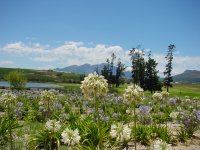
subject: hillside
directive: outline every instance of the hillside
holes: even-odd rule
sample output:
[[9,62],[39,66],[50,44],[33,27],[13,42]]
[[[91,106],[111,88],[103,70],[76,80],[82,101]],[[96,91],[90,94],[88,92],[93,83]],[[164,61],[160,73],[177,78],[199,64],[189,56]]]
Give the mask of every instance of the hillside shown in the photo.
[[[98,64],[94,65],[86,64],[78,66],[79,65],[73,65],[63,68],[57,68],[53,70],[63,72],[69,73],[82,74],[86,74],[93,73],[93,72],[98,70],[99,74],[103,68],[105,64],[103,62],[102,64]],[[132,78],[131,77],[131,73],[130,71],[126,71],[125,73],[125,77],[128,79]],[[113,69],[114,75],[116,71],[116,69],[115,65]]]
[[188,83],[200,83],[200,71],[194,70],[185,70],[184,72],[178,75],[173,76],[173,78],[175,82]]
[[79,83],[80,81],[80,75],[72,73],[56,72],[57,71],[47,70],[38,70],[28,69],[10,68],[0,68],[0,80],[5,80],[5,76],[10,72],[13,71],[18,70],[24,73],[28,80],[28,81],[37,82],[51,82],[68,83]]
[[[19,70],[23,72],[29,81],[36,82],[49,82],[68,83],[79,83],[80,81],[80,74],[86,74],[91,73],[98,69],[99,73],[105,64],[95,65],[85,64],[79,66],[75,65],[63,68],[57,68],[54,70],[38,70],[28,69],[8,68],[0,68],[0,81],[3,80],[5,80],[5,76],[10,72],[15,70]],[[200,83],[200,71],[192,70],[185,70],[183,73],[173,76],[174,82],[187,83]],[[126,71],[125,73],[125,77],[129,79],[131,78],[131,73],[130,71]],[[114,69],[114,73],[116,69],[116,67],[115,66]]]
[[98,71],[102,70],[102,69],[104,65],[104,64],[95,65],[85,64],[83,65],[79,65],[81,66],[76,65],[72,65],[64,68],[56,68],[55,71],[67,72],[68,73],[83,74],[88,74],[93,72],[98,69]]

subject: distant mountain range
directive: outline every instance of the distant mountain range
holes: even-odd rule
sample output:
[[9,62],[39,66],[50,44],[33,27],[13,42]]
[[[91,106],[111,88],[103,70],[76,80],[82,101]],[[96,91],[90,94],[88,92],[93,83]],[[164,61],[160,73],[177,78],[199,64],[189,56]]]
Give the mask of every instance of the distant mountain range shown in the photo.
[[[79,66],[77,65],[73,65],[63,68],[58,68],[54,69],[54,71],[65,72],[69,73],[82,74],[87,74],[92,73],[98,70],[99,73],[101,73],[101,71],[103,68],[105,64],[106,63],[103,63],[101,64],[92,65],[88,64],[84,64]],[[130,71],[126,71],[125,73],[125,77],[128,79],[130,79],[132,74],[131,73]],[[116,67],[114,65],[113,69],[114,75],[116,71]]]
[[[63,68],[58,68],[54,69],[55,71],[71,73],[80,74],[87,74],[92,73],[97,70],[99,71],[99,74],[103,68],[103,66],[106,64],[104,63],[101,64],[94,65],[86,64],[82,65],[78,66],[79,65],[74,65]],[[200,71],[192,70],[186,70],[182,73],[174,76],[173,77],[174,82],[189,83],[200,83]],[[125,76],[127,79],[131,79],[131,75],[132,75],[130,71],[126,71],[125,74]],[[114,67],[114,74],[116,70],[116,67]]]
[[200,83],[200,71],[194,70],[185,70],[183,73],[173,76],[173,80],[176,82],[187,83]]
[[103,69],[104,64],[94,65],[86,64],[84,64],[79,66],[77,65],[73,65],[63,68],[56,68],[55,71],[67,72],[69,73],[84,74],[88,74],[94,72],[97,68],[99,71]]

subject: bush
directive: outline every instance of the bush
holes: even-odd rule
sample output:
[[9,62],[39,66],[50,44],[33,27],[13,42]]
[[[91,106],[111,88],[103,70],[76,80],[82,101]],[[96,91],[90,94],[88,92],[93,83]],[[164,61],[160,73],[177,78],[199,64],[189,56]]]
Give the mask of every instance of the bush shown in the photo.
[[11,72],[7,75],[5,79],[10,83],[10,87],[15,89],[17,90],[21,90],[25,88],[27,80],[26,79],[23,73],[19,71],[13,71]]

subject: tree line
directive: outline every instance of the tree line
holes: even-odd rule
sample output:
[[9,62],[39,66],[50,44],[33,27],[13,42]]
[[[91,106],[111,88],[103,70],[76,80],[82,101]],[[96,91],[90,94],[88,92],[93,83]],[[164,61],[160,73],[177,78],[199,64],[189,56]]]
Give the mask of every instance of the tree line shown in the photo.
[[[140,85],[144,90],[148,90],[152,93],[156,91],[161,91],[162,86],[166,87],[167,91],[169,91],[169,87],[172,87],[173,78],[171,73],[173,68],[172,66],[173,54],[174,50],[175,52],[175,45],[171,43],[168,47],[167,56],[166,54],[165,58],[167,61],[167,63],[165,67],[164,76],[165,76],[163,81],[164,82],[160,81],[158,74],[159,70],[156,69],[158,64],[155,59],[154,60],[151,56],[151,51],[147,52],[148,58],[145,62],[144,56],[145,56],[144,50],[142,50],[138,48],[133,48],[129,51],[129,55],[131,58],[131,62],[132,82],[135,84]],[[108,83],[110,86],[114,85],[117,87],[124,82],[123,78],[126,67],[125,64],[122,63],[120,58],[118,58],[118,60],[114,53],[111,53],[111,58],[107,58],[104,66],[102,70],[101,71],[101,75],[102,75],[107,79]],[[117,63],[116,68],[114,73],[114,66],[116,59],[117,59]],[[98,70],[97,68],[97,73],[99,73]]]

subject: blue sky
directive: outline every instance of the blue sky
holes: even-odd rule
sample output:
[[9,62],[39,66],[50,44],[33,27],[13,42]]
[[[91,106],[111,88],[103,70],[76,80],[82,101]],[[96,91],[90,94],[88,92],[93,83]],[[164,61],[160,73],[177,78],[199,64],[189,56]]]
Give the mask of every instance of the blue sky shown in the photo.
[[173,74],[177,74],[182,72],[186,69],[193,69],[200,70],[200,4],[199,0],[117,0],[35,0],[0,0],[0,67],[16,67],[25,68],[44,69],[60,67],[64,67],[75,64],[79,65],[86,63],[95,64],[105,62],[105,60],[113,51],[117,54],[127,66],[130,66],[130,59],[128,55],[128,50],[140,44],[142,48],[151,50],[155,59],[159,64],[158,69],[162,72],[166,63],[164,57],[166,53],[168,45],[172,43],[176,44],[176,50],[174,60],[174,67]]

